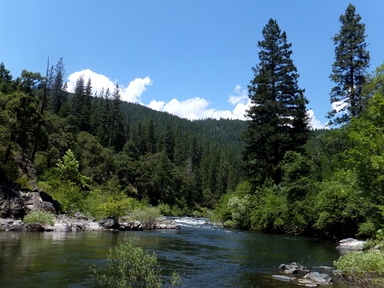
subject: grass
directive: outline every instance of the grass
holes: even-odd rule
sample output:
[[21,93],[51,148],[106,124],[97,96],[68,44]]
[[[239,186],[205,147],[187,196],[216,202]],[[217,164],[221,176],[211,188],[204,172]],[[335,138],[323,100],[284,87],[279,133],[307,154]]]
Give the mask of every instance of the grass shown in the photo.
[[43,211],[33,211],[25,216],[23,220],[24,223],[29,224],[52,225],[51,226],[55,225],[54,224],[54,217],[51,213]]
[[348,253],[345,255],[341,256],[338,260],[333,263],[338,270],[342,270],[344,275],[349,279],[361,285],[368,285],[374,287],[384,287],[384,252],[377,250],[370,250],[368,251],[361,251]]

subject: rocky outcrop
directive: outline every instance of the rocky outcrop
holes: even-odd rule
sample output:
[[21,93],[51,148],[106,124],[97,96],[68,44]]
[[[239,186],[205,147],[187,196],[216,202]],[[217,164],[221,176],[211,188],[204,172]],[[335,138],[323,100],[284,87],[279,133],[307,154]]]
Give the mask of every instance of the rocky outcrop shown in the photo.
[[26,209],[24,199],[21,197],[21,193],[16,185],[10,181],[6,179],[4,175],[0,172],[0,218],[10,218],[15,219],[22,218],[26,213]]
[[[93,231],[100,230],[102,229],[100,225],[92,220],[89,219],[85,216],[79,213],[75,213],[74,217],[69,217],[65,215],[60,215],[55,217],[55,224],[52,226],[47,226],[45,231],[67,232],[88,231]],[[51,230],[48,229],[53,229]]]
[[363,250],[365,243],[365,241],[355,239],[351,238],[347,238],[339,241],[339,245],[335,248],[342,251],[359,251]]
[[47,194],[41,191],[37,187],[32,191],[21,191],[18,186],[14,183],[6,179],[5,175],[0,171],[0,218],[22,219],[26,214],[32,211],[44,211],[49,212],[55,214],[59,211],[60,204]]

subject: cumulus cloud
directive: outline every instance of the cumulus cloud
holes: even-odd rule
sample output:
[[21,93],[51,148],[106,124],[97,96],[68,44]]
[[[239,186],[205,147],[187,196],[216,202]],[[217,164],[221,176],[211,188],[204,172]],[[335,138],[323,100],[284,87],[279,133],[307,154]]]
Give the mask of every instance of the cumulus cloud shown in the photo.
[[[68,78],[68,82],[67,83],[69,92],[74,92],[75,87],[76,83],[80,76],[83,76],[86,83],[91,78],[92,92],[95,96],[95,93],[100,93],[103,89],[105,90],[109,88],[112,93],[117,84],[117,80],[113,81],[104,75],[95,72],[89,69],[85,69],[77,72],[72,73]],[[148,77],[143,78],[137,78],[131,81],[126,88],[120,84],[121,98],[123,101],[127,101],[135,103],[141,103],[141,96],[148,86],[152,85],[152,80]]]
[[167,112],[180,117],[192,120],[211,118],[218,119],[222,118],[229,119],[238,119],[245,120],[246,111],[250,106],[250,101],[245,90],[241,90],[241,86],[237,85],[234,90],[233,94],[229,95],[228,102],[235,106],[232,110],[219,110],[209,107],[210,103],[206,99],[199,97],[190,98],[182,101],[176,99],[172,99],[167,103],[163,101],[152,100],[148,106],[150,108],[155,110]]
[[85,69],[77,72],[75,72],[69,75],[67,84],[68,86],[68,91],[73,93],[76,86],[76,81],[82,76],[84,77],[84,81],[87,82],[89,78],[90,80],[91,78],[92,89],[92,93],[95,94],[96,92],[100,92],[104,87],[105,90],[109,88],[112,92],[118,81],[113,81],[104,75],[96,73],[89,69]]
[[310,127],[313,129],[322,129],[327,128],[325,124],[321,123],[321,121],[317,119],[316,118],[312,109],[308,109],[310,110],[307,110],[307,115],[310,120]]
[[130,82],[127,88],[123,88],[122,91],[122,100],[130,102],[137,103],[141,102],[141,96],[148,86],[152,85],[152,80],[148,77],[144,77],[146,78],[137,78]]

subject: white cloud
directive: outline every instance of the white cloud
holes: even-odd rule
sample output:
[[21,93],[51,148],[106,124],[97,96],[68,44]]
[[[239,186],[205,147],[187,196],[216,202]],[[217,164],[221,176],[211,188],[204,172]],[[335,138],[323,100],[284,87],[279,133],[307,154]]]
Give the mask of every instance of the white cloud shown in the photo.
[[87,83],[88,79],[91,79],[92,91],[94,95],[96,91],[97,92],[100,92],[104,87],[105,91],[108,87],[112,92],[116,85],[116,81],[112,81],[107,77],[104,75],[96,73],[89,69],[85,69],[77,72],[72,73],[68,78],[68,82],[67,83],[69,92],[74,92],[75,86],[76,88],[76,82],[82,75],[84,78],[85,83]]
[[127,88],[122,88],[122,100],[125,101],[136,103],[141,102],[141,97],[142,93],[146,90],[146,87],[152,85],[152,81],[151,80],[148,76],[144,78],[137,78],[130,82]]
[[234,88],[235,95],[230,94],[228,101],[229,102],[233,105],[237,105],[238,103],[245,104],[246,104],[248,98],[248,94],[246,90],[242,90],[241,92],[241,87],[240,85],[236,85],[235,90]]
[[307,114],[310,120],[310,127],[313,129],[322,129],[327,128],[326,124],[321,123],[321,121],[317,119],[316,118],[312,109],[308,109],[310,110],[307,110]]
[[[109,88],[112,93],[118,81],[113,81],[104,75],[96,73],[89,69],[85,69],[77,72],[72,73],[68,78],[68,82],[67,83],[69,92],[74,92],[76,82],[79,77],[83,75],[85,82],[91,79],[92,91],[93,94],[100,93],[103,88],[105,90]],[[152,80],[148,77],[143,78],[137,78],[133,80],[129,83],[128,87],[125,88],[124,85],[120,85],[121,94],[121,98],[123,101],[127,101],[135,103],[140,103],[142,94],[146,89],[146,87],[152,85]]]
[[222,118],[229,119],[238,119],[245,120],[246,111],[250,106],[250,101],[245,90],[241,91],[241,86],[237,85],[234,90],[234,94],[229,96],[228,102],[235,106],[233,110],[217,110],[209,107],[210,102],[203,98],[197,97],[192,98],[181,101],[173,99],[167,103],[163,101],[152,100],[147,106],[155,110],[167,112],[180,117],[192,120],[211,118],[218,119]]

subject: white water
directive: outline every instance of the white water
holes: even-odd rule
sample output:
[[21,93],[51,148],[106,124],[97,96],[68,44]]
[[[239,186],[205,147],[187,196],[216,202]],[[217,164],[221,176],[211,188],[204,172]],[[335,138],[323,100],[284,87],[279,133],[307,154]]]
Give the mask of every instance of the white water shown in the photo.
[[205,225],[209,225],[210,223],[209,219],[205,218],[197,218],[187,217],[184,217],[180,218],[172,218],[173,222],[174,221],[181,226],[188,227],[200,226]]

